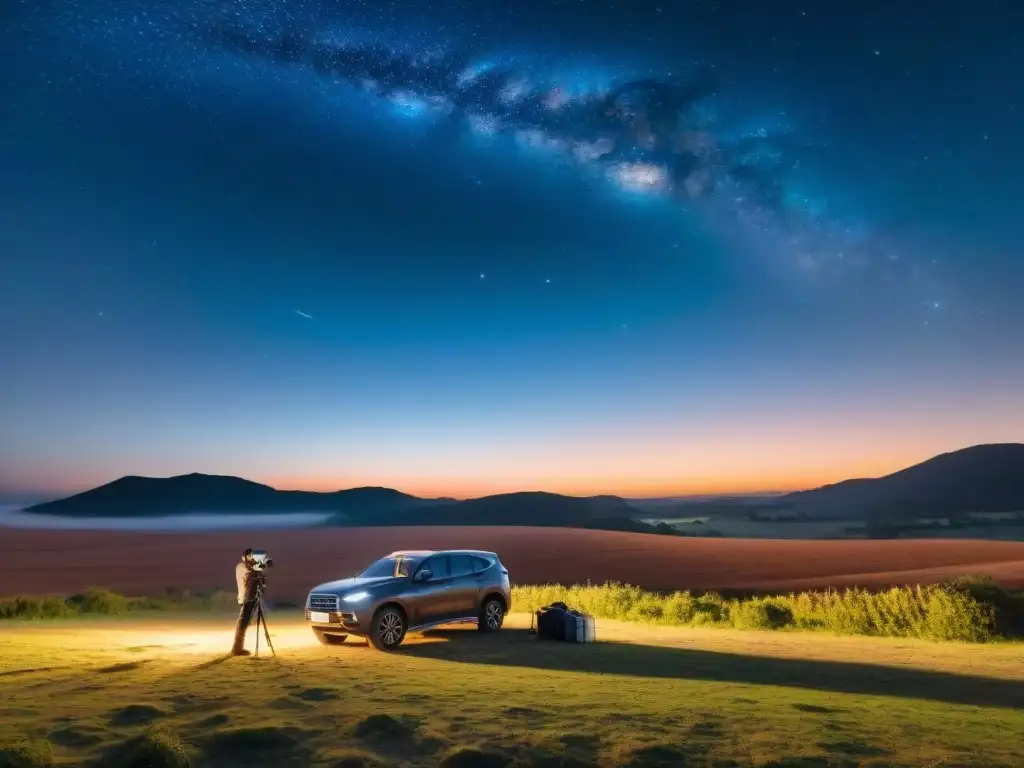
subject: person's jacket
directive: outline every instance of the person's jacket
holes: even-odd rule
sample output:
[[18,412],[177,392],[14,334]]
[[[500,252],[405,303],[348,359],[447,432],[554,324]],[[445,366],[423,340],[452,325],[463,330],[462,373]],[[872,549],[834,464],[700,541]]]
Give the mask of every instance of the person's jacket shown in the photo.
[[240,561],[236,566],[237,603],[240,605],[246,602],[250,602],[255,599],[255,583],[254,572],[244,561]]

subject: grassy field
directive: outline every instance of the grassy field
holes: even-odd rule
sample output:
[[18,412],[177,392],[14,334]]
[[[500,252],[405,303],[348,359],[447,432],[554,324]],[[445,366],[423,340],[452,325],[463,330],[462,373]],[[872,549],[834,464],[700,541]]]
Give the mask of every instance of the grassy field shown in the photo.
[[[1024,766],[1024,646],[1017,644],[974,645],[791,632],[763,632],[647,626],[604,620],[598,623],[599,642],[586,647],[543,642],[526,633],[527,617],[513,614],[503,632],[488,637],[467,629],[440,630],[409,638],[397,654],[381,654],[356,641],[341,647],[320,647],[297,615],[278,611],[270,617],[277,658],[237,659],[224,656],[232,630],[232,615],[174,613],[10,622],[0,624],[0,745],[0,765],[65,764],[144,766],[423,766],[455,768],[505,766],[666,768],[670,766],[909,767]],[[15,763],[12,748],[21,744],[30,762]]]

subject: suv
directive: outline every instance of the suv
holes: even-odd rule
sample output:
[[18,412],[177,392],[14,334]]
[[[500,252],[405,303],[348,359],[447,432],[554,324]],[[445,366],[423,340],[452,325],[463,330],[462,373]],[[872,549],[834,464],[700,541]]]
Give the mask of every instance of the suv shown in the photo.
[[447,551],[398,551],[378,560],[355,577],[321,584],[310,592],[305,605],[305,614],[315,636],[324,645],[342,644],[348,635],[367,637],[378,650],[391,651],[399,646],[407,632],[450,623],[476,622],[480,631],[498,631],[512,604],[508,572],[495,553],[475,550],[451,550]]

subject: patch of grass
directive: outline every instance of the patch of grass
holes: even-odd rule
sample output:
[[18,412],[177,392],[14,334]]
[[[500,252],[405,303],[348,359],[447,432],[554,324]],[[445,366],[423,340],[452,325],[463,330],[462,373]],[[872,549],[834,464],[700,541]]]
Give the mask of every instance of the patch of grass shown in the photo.
[[511,761],[510,757],[500,751],[486,750],[474,747],[459,747],[450,751],[441,758],[437,768],[506,768]]
[[330,768],[386,768],[389,764],[377,756],[370,753],[357,750],[344,750],[340,752],[332,753],[325,761]]
[[549,585],[516,587],[512,598],[517,609],[533,611],[558,600],[600,618],[678,626],[718,626],[765,630],[823,630],[837,634],[915,638],[942,641],[982,642],[1020,638],[1024,632],[1024,600],[1001,589],[996,583],[981,577],[969,577],[938,585],[898,587],[880,591],[853,589],[802,592],[785,595],[726,598],[714,593],[696,594],[687,591],[659,594],[628,585],[613,583],[597,586],[573,586]]
[[111,714],[110,725],[117,727],[134,727],[151,724],[156,720],[166,716],[164,711],[154,706],[146,704],[132,704],[116,710]]
[[52,747],[48,741],[26,741],[11,745],[0,745],[0,768],[47,768],[53,765],[54,759]]
[[302,728],[286,726],[261,726],[257,727],[226,729],[213,734],[204,742],[203,755],[212,765],[257,765],[261,766],[294,765],[306,765],[312,753],[305,742],[309,734]]
[[154,729],[107,750],[99,762],[105,768],[193,768],[193,750],[174,733],[163,729]]
[[102,742],[102,736],[92,729],[72,724],[64,727],[54,729],[47,735],[50,742],[62,747],[77,749],[87,748]]

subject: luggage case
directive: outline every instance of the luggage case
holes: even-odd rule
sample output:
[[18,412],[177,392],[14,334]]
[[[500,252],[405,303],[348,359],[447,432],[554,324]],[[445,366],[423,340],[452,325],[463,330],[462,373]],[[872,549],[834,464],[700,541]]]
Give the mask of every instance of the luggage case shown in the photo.
[[595,641],[596,637],[596,627],[593,617],[589,615],[576,612],[567,612],[565,619],[565,639],[570,642],[579,643],[590,643]]
[[594,617],[588,614],[581,614],[583,634],[583,638],[580,642],[591,643],[596,641],[596,623]]

